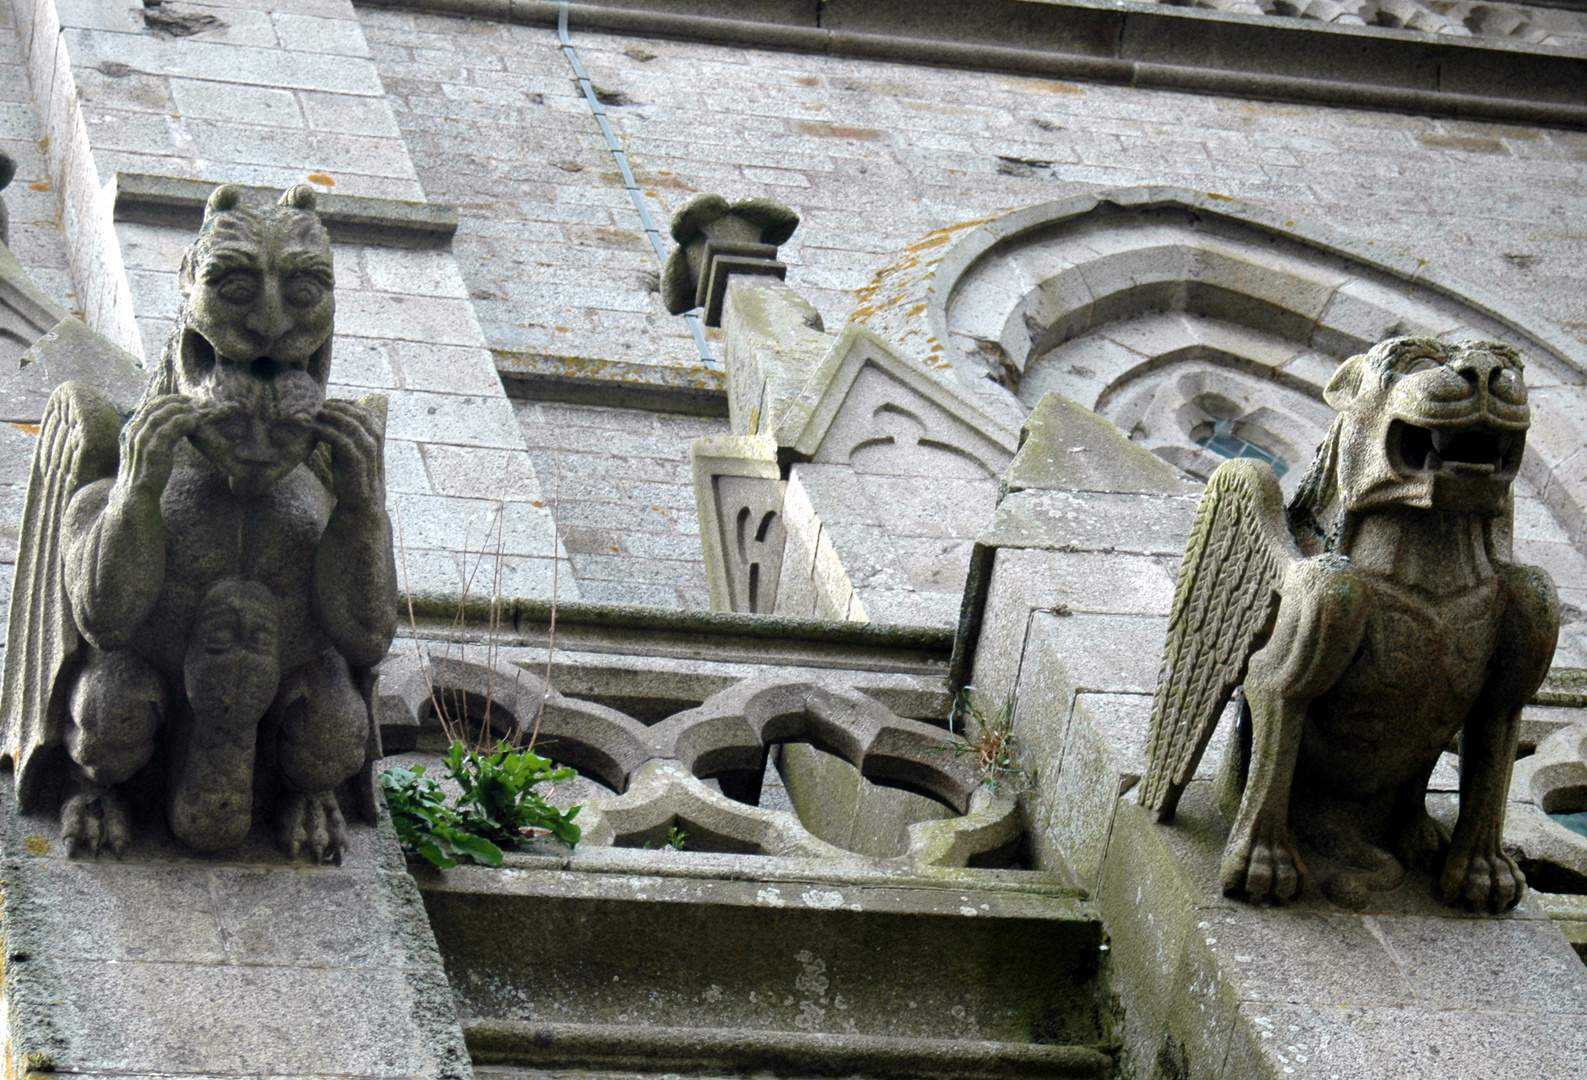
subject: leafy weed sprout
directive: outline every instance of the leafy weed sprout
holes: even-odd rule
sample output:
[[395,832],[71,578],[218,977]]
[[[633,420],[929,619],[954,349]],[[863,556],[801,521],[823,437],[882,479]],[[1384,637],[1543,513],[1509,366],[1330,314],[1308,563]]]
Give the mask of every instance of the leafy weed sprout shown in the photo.
[[973,687],[966,686],[960,692],[953,712],[954,718],[967,718],[964,735],[952,734],[946,743],[930,750],[953,753],[954,758],[972,757],[984,784],[993,789],[1017,796],[1035,788],[1037,781],[1035,770],[1019,764],[1025,756],[1023,744],[1012,732],[1014,704],[1012,695],[995,711],[987,711],[978,696],[973,695]]

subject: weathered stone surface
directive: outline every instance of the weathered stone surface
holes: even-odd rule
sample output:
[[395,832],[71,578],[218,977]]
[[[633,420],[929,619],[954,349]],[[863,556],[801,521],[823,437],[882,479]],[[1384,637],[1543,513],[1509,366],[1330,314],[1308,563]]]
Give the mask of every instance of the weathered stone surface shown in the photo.
[[341,867],[307,871],[275,853],[264,829],[249,835],[240,855],[253,865],[195,860],[169,840],[140,836],[123,862],[73,860],[55,821],[20,815],[8,783],[3,857],[7,868],[6,934],[9,947],[5,993],[9,1037],[7,1066],[19,1072],[41,1068],[94,1077],[186,1075],[221,1077],[312,1075],[466,1077],[468,1060],[433,937],[388,823],[354,833]]
[[1128,440],[1113,423],[1055,393],[1044,396],[1026,421],[1019,453],[1004,475],[1005,489],[1011,492],[1034,489],[1178,496],[1196,494],[1196,484],[1170,465]]

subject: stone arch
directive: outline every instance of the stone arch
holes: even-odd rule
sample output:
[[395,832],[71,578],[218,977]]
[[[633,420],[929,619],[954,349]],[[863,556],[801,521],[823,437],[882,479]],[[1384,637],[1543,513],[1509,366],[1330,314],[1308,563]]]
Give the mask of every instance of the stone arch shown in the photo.
[[[1164,448],[1172,421],[1187,435],[1221,417],[1196,414],[1198,396],[1215,394],[1237,405],[1242,383],[1247,407],[1223,418],[1260,447],[1264,438],[1290,453],[1303,448],[1327,418],[1320,392],[1339,361],[1395,333],[1422,333],[1449,339],[1481,337],[1508,341],[1525,355],[1535,417],[1522,476],[1578,549],[1587,543],[1587,418],[1579,403],[1587,377],[1587,347],[1549,321],[1411,255],[1378,248],[1223,196],[1166,187],[1124,189],[1035,205],[957,230],[944,230],[932,241],[946,249],[940,259],[900,265],[881,277],[866,321],[906,355],[936,343],[917,358],[938,368],[949,360],[961,381],[985,399],[1001,396],[1005,413],[1028,412],[1041,393],[1054,389],[1104,414],[1155,450]],[[1221,387],[1199,388],[1183,374],[1229,372]],[[1177,463],[1198,472],[1188,447]],[[1286,461],[1294,474],[1306,461]]]

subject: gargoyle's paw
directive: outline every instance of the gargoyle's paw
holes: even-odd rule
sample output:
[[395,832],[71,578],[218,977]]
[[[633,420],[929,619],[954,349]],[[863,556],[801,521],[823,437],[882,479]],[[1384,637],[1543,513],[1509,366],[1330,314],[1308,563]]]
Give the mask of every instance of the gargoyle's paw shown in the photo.
[[1465,902],[1475,909],[1499,913],[1514,907],[1526,893],[1526,878],[1519,868],[1503,851],[1486,854],[1470,854],[1451,851],[1440,879],[1440,890],[1444,900],[1452,904]]
[[1424,812],[1400,835],[1398,842],[1394,845],[1395,853],[1407,867],[1421,866],[1427,869],[1432,869],[1438,857],[1448,850],[1451,839],[1450,829]]
[[294,793],[288,797],[280,819],[279,844],[294,861],[306,850],[310,862],[320,864],[328,859],[340,866],[347,845],[345,821],[333,791],[312,793]]
[[1306,872],[1305,865],[1286,839],[1272,842],[1248,842],[1231,849],[1223,861],[1221,879],[1225,895],[1243,895],[1252,900],[1271,899],[1285,902],[1299,893],[1304,885]]
[[69,857],[75,858],[81,854],[96,857],[102,848],[120,858],[130,838],[130,829],[125,808],[119,797],[107,789],[93,788],[70,795],[62,805],[61,816],[62,837]]

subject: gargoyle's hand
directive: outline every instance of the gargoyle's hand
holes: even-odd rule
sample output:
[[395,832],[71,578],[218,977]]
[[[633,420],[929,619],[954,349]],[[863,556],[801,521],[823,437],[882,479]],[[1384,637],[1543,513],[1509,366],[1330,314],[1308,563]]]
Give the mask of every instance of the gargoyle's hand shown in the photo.
[[383,468],[383,435],[378,421],[366,408],[354,402],[328,399],[315,418],[314,429],[319,439],[330,447],[334,490],[339,506],[357,512],[384,509],[385,499]]
[[1290,841],[1284,820],[1269,821],[1266,816],[1258,816],[1249,828],[1236,830],[1226,850],[1221,869],[1221,882],[1226,895],[1243,895],[1254,901],[1267,898],[1283,901],[1293,898],[1304,887],[1307,871],[1304,863]]
[[233,407],[229,405],[202,405],[186,395],[171,394],[156,397],[142,403],[123,427],[120,436],[120,459],[117,486],[130,495],[159,500],[168,481],[173,467],[175,449],[180,440],[192,434],[202,423],[213,422]]
[[278,822],[278,841],[290,860],[296,860],[300,854],[306,854],[310,862],[317,865],[329,860],[340,866],[347,846],[346,825],[334,792],[303,793],[294,791],[287,795]]
[[1526,893],[1526,877],[1513,860],[1501,850],[1485,852],[1471,851],[1456,843],[1450,850],[1440,877],[1440,892],[1446,903],[1468,902],[1474,909],[1499,913],[1514,907]]

